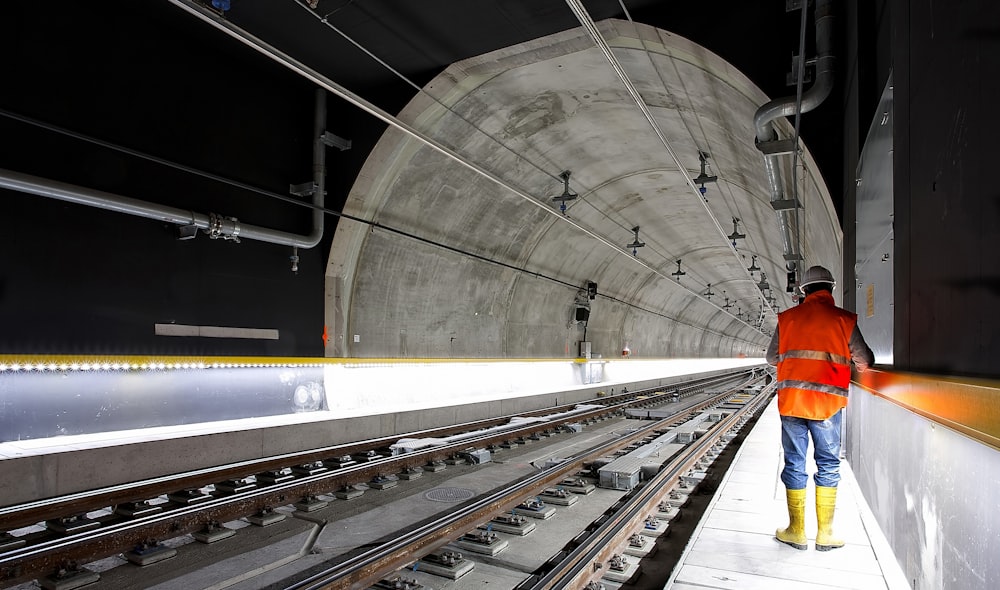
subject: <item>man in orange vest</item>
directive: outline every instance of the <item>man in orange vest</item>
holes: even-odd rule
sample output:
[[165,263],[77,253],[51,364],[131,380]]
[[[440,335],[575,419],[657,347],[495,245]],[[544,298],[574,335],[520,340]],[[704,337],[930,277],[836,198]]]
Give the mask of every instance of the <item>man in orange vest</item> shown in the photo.
[[777,366],[778,407],[781,420],[784,463],[781,479],[786,488],[789,526],[776,531],[775,539],[801,550],[807,549],[804,521],[807,478],[805,466],[810,435],[814,446],[817,521],[818,527],[815,548],[821,552],[842,547],[844,542],[833,537],[832,528],[839,475],[842,409],[847,405],[852,361],[861,373],[874,363],[874,356],[857,326],[857,315],[836,306],[832,294],[836,281],[829,270],[821,266],[812,266],[805,272],[800,288],[805,298],[799,305],[778,314],[778,324],[766,354],[767,362]]

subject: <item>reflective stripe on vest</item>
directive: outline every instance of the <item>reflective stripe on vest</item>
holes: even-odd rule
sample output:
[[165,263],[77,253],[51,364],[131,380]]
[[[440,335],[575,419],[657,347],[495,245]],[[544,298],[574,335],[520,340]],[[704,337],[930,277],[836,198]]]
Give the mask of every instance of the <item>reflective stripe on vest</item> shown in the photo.
[[777,369],[779,413],[784,416],[792,416],[814,420],[827,419],[847,404],[851,373],[849,340],[856,323],[856,315],[836,306],[831,292],[819,291],[807,296],[801,304],[779,314],[778,325],[779,337],[778,348],[779,360]]
[[778,389],[798,389],[816,391],[832,394],[844,397],[848,397],[849,389],[826,384],[805,381],[789,380],[784,380],[777,383]]
[[849,365],[851,361],[848,357],[843,356],[828,352],[811,350],[790,350],[780,355],[779,362],[791,358],[815,360],[830,362],[843,365]]

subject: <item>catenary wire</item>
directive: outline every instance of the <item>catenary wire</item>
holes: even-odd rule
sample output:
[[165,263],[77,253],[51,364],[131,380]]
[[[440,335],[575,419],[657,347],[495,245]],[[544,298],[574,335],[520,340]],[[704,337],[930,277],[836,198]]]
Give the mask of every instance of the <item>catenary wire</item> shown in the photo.
[[[424,237],[375,221],[362,218],[337,210],[296,199],[288,195],[284,195],[149,154],[9,111],[0,108],[0,116],[44,129],[51,132],[96,145],[214,181],[240,188],[308,209],[359,223],[428,245],[450,251],[457,254],[565,286],[574,290],[579,290],[580,286],[547,274],[511,264]],[[610,295],[599,293],[598,296],[640,311],[661,317],[692,328],[709,332],[724,337],[736,339],[732,336],[718,332],[707,327],[697,326],[680,319]]]
[[[426,93],[423,89],[387,64],[382,60],[370,52],[331,23],[324,17],[311,9],[300,0],[296,0],[296,4],[311,14],[332,30],[336,32],[353,45],[394,74],[419,91]],[[444,108],[470,125],[498,144],[502,146],[519,158],[527,160],[533,167],[537,168],[547,175],[551,177],[553,176],[543,169],[539,168],[535,163],[516,152],[491,135],[480,129],[450,108],[432,95],[428,94],[426,95]],[[709,299],[707,299],[701,294],[700,290],[696,291],[671,280],[656,268],[646,263],[639,261],[642,265],[671,284],[682,289],[692,296],[722,311],[726,311]],[[582,199],[585,202],[601,215],[619,227],[631,231],[629,225],[612,220],[608,215],[587,201]],[[606,238],[600,237],[592,230],[588,230],[587,233],[607,244],[612,245],[614,244]],[[759,331],[761,330],[748,321],[737,318],[736,319],[753,329]],[[726,235],[716,219],[712,216],[713,221],[722,235]],[[671,263],[676,258],[673,256],[665,256],[660,254],[666,262]],[[679,160],[675,157],[673,157],[676,166],[680,166]],[[673,152],[667,144],[668,151],[673,156]],[[572,225],[582,228],[579,224],[571,222]],[[693,187],[689,178],[687,183]],[[742,261],[739,261],[740,265],[742,269]],[[684,177],[687,178],[686,172]],[[616,246],[615,249],[620,251]]]

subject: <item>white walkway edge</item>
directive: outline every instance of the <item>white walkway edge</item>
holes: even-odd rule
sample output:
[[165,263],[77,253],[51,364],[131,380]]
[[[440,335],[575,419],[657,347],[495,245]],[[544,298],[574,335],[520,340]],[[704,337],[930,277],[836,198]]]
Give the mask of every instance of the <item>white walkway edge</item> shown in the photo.
[[813,544],[816,532],[813,473],[816,467],[811,459],[805,529],[810,540],[808,551],[800,551],[773,540],[775,529],[787,525],[784,488],[779,478],[782,462],[779,416],[775,397],[769,404],[738,452],[665,588],[674,590],[707,589],[737,589],[800,590],[837,588],[902,590],[909,588],[892,552],[858,487],[849,465],[842,461],[834,532],[847,543],[845,547],[827,552],[814,551]]

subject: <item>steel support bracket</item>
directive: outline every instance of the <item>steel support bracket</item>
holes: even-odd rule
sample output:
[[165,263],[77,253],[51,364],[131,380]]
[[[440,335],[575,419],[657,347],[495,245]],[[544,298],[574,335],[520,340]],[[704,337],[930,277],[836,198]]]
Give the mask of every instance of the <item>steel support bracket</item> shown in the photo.
[[795,151],[795,141],[789,137],[789,139],[765,141],[755,141],[755,147],[765,155],[781,155],[790,154]]
[[352,148],[352,141],[340,137],[327,131],[320,136],[320,140],[327,146],[336,148],[342,151],[345,151]]
[[178,240],[189,240],[193,239],[197,236],[199,229],[194,223],[189,225],[177,226]]
[[802,207],[798,199],[784,199],[780,200],[773,200],[769,202],[775,211],[781,211],[797,209],[801,209]]
[[289,193],[298,197],[305,197],[313,195],[315,192],[317,187],[316,182],[310,181],[308,182],[299,184],[289,185]]

